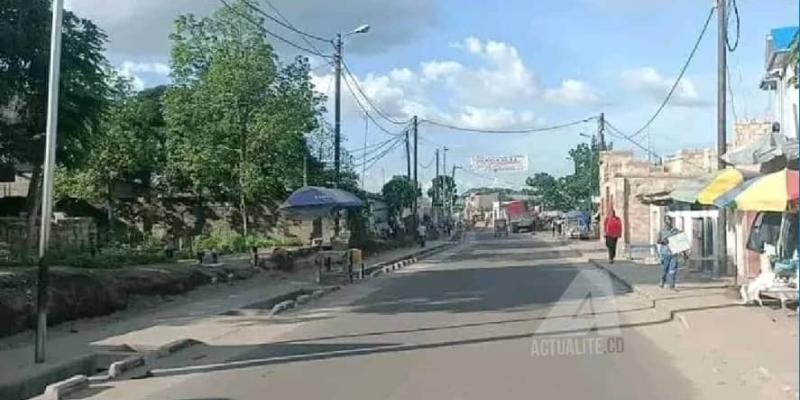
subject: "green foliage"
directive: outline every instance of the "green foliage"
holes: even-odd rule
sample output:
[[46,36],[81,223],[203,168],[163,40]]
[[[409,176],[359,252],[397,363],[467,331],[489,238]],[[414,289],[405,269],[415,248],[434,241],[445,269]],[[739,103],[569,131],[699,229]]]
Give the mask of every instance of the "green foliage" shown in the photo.
[[414,201],[416,192],[413,181],[412,181],[405,176],[395,176],[382,187],[382,194],[391,215],[398,215],[404,208],[411,207]]
[[[192,15],[181,16],[177,20],[172,38],[173,46],[171,55],[174,85],[166,91],[165,114],[168,128],[167,141],[168,152],[167,171],[170,182],[175,188],[222,200],[274,202],[282,200],[290,191],[302,185],[302,166],[304,154],[313,160],[307,149],[305,135],[317,129],[323,98],[314,91],[310,79],[308,61],[299,57],[291,63],[282,66],[262,32],[251,24],[243,15],[258,21],[252,9],[239,0],[233,4],[233,10],[222,8],[211,17],[200,19]],[[309,162],[309,176],[316,176],[314,168],[320,168],[319,163]]]
[[[43,158],[44,134],[45,129],[50,38],[51,2],[47,0],[6,0],[0,8],[0,107],[10,112],[0,113],[0,159],[13,162],[22,162],[40,166]],[[98,124],[110,94],[107,78],[108,63],[104,54],[105,34],[89,20],[83,19],[66,10],[63,21],[60,98],[59,105],[59,134],[57,159],[61,165],[73,165],[80,162],[90,150],[85,141],[88,135]]]
[[434,205],[442,204],[447,198],[452,200],[456,193],[457,187],[453,178],[445,175],[441,175],[432,179],[432,185],[427,192],[428,197],[432,199]]
[[163,173],[165,161],[165,125],[162,112],[162,100],[165,87],[161,86],[132,94],[126,80],[115,76],[114,83],[116,98],[104,114],[98,129],[89,136],[87,143],[92,150],[82,165],[71,170],[60,169],[56,187],[58,197],[69,197],[90,200],[106,198],[114,184],[120,182],[137,183],[149,188],[153,178]]
[[531,187],[537,203],[542,205],[546,209],[566,211],[577,209],[587,211],[591,208],[591,197],[597,194],[599,190],[599,152],[595,146],[591,146],[585,143],[581,143],[568,152],[575,165],[575,170],[573,174],[564,177],[556,178],[546,173],[540,172],[527,179],[527,185]]
[[192,246],[194,251],[200,251],[213,249],[223,254],[238,253],[247,253],[252,247],[263,248],[268,247],[301,246],[303,242],[296,238],[276,237],[253,235],[244,236],[227,226],[222,224],[213,227],[208,235],[196,238]]

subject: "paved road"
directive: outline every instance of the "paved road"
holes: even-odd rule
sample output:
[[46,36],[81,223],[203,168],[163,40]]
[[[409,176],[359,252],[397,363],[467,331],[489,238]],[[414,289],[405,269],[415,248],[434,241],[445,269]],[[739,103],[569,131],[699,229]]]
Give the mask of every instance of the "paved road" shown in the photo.
[[[243,329],[210,345],[196,347],[161,364],[153,377],[94,387],[76,398],[188,400],[213,399],[491,399],[687,399],[696,397],[692,386],[674,366],[670,358],[660,347],[638,332],[639,325],[652,327],[662,323],[640,302],[592,266],[578,252],[544,237],[521,234],[497,240],[487,233],[469,236],[462,245],[402,270],[359,285],[350,286],[323,300],[275,319],[259,317],[230,319]],[[622,353],[582,354],[578,347],[560,347],[568,355],[547,355],[555,349],[554,338],[563,346],[593,343],[585,337],[615,340],[619,335],[625,343]]]

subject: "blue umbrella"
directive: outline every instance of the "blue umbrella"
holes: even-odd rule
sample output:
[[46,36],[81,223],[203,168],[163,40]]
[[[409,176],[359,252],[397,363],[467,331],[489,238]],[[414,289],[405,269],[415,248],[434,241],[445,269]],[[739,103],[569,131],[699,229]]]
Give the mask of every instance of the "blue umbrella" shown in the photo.
[[299,189],[292,193],[289,197],[279,208],[280,211],[293,216],[308,218],[315,218],[329,215],[336,211],[344,209],[353,209],[362,207],[363,203],[358,197],[351,193],[344,190],[311,186],[307,186]]

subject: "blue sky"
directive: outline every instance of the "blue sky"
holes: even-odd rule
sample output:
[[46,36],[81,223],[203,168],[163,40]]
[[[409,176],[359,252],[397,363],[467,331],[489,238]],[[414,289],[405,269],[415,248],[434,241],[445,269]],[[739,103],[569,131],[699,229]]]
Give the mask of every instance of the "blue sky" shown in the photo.
[[[364,90],[384,111],[402,119],[413,113],[429,118],[469,127],[510,128],[551,125],[604,113],[610,122],[627,133],[639,128],[656,108],[679,71],[711,8],[711,0],[588,0],[479,2],[406,0],[383,2],[360,0],[334,6],[318,0],[272,0],[294,24],[306,30],[328,36],[340,29],[365,23],[373,25],[371,33],[351,37],[345,47],[347,61]],[[72,0],[70,6],[94,19],[111,34],[109,54],[113,62],[148,86],[167,81],[162,67],[167,61],[169,21],[181,12],[206,13],[218,6],[216,1],[180,0],[166,6],[154,0],[145,0],[137,6],[102,10],[95,0]],[[566,151],[584,139],[579,133],[595,133],[596,123],[591,123],[554,132],[519,135],[458,133],[421,125],[420,162],[428,163],[437,144],[449,146],[448,163],[468,166],[470,155],[529,155],[529,172],[498,175],[498,181],[457,172],[457,181],[465,186],[519,183],[539,170],[559,175],[571,172]],[[706,147],[714,144],[716,113],[716,14],[691,66],[674,99],[648,131],[655,152],[666,155],[682,148]],[[730,81],[738,118],[769,118],[766,98],[757,87],[763,71],[765,38],[770,28],[798,24],[797,0],[738,0],[741,38],[737,51],[729,53]],[[401,147],[367,172],[367,189],[379,189],[383,179],[406,172]],[[364,118],[344,88],[346,148],[360,147],[364,140]],[[145,10],[149,17],[138,30],[152,32],[153,37],[134,39],[127,22]],[[314,75],[320,91],[327,91],[330,73],[323,67]],[[373,127],[367,141],[374,144],[387,138]],[[432,168],[420,171],[424,181],[434,176]],[[630,148],[628,144],[612,138],[617,148]],[[289,49],[278,47],[285,56],[293,55]]]

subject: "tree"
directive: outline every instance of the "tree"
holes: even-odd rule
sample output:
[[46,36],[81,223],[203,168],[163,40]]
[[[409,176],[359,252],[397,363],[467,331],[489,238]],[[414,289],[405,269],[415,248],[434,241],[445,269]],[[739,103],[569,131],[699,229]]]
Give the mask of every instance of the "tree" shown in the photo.
[[382,194],[389,210],[390,216],[396,216],[400,214],[404,208],[407,208],[413,205],[417,191],[412,180],[405,176],[395,176],[382,187]]
[[[47,89],[50,43],[51,2],[46,0],[6,0],[0,8],[0,153],[0,162],[28,164],[33,167],[27,200],[28,222],[28,241],[33,237],[36,217],[39,211],[46,116]],[[59,164],[69,166],[78,163],[87,155],[86,136],[99,122],[109,94],[106,71],[109,65],[104,55],[105,33],[89,20],[80,18],[66,10],[63,19],[57,158]]]
[[528,186],[532,186],[532,193],[535,197],[535,201],[546,209],[566,211],[571,207],[562,189],[563,182],[547,173],[540,172],[531,177],[529,177],[526,182]]
[[538,203],[549,209],[565,211],[576,209],[588,211],[591,207],[591,198],[599,192],[599,152],[595,144],[590,145],[582,142],[568,152],[574,163],[574,173],[560,178],[556,178],[546,173],[541,172],[527,179],[527,185],[532,187],[532,191]]
[[449,200],[451,200],[456,194],[457,187],[453,178],[445,175],[441,175],[432,179],[432,184],[427,193],[428,197],[431,198],[434,205],[442,205]]
[[[57,188],[59,196],[94,200],[105,199],[108,215],[109,231],[113,232],[114,210],[114,189],[118,183],[131,183],[143,189],[148,206],[154,179],[162,174],[166,157],[165,140],[165,124],[163,116],[162,103],[165,87],[161,86],[133,93],[127,80],[120,78],[116,78],[114,85],[116,95],[108,109],[104,114],[97,130],[88,137],[87,145],[93,150],[79,168],[60,171]],[[149,230],[150,222],[146,218],[142,221],[146,230]]]
[[317,129],[323,97],[314,91],[310,79],[308,61],[299,57],[289,64],[281,65],[261,30],[250,21],[262,21],[244,1],[237,1],[230,8],[224,7],[216,11],[212,17],[199,19],[190,14],[178,17],[172,39],[173,45],[171,54],[174,85],[167,90],[165,102],[169,154],[167,170],[173,187],[192,192],[199,199],[207,197],[238,202],[243,234],[248,232],[248,204],[254,202],[275,203],[284,198],[290,190],[302,184],[303,159],[311,158],[304,135]]

